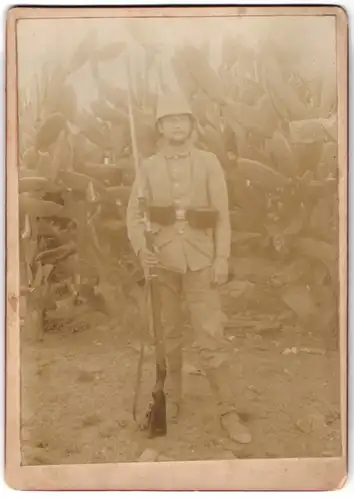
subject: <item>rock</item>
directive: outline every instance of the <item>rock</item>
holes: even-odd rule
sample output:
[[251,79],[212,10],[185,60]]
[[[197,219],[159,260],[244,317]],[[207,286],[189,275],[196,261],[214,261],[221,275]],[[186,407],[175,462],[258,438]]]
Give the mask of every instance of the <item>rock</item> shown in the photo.
[[314,432],[322,432],[326,427],[325,416],[322,414],[318,413],[314,413],[310,415],[310,418],[312,426]]
[[148,448],[143,451],[143,452],[140,456],[138,461],[141,462],[153,462],[157,461],[157,460],[159,453],[158,451],[153,449]]
[[183,367],[183,372],[184,372],[188,375],[203,375],[203,372],[199,369],[193,365],[189,364],[185,364]]
[[298,419],[296,422],[295,426],[302,432],[306,434],[311,434],[312,431],[311,424],[307,419]]
[[258,395],[259,395],[262,393],[252,385],[248,385],[247,388],[250,391]]
[[301,348],[300,351],[304,353],[313,354],[325,355],[325,350],[317,348]]
[[307,418],[297,420],[296,427],[304,433],[307,434],[317,433],[318,434],[324,431],[326,427],[325,418],[322,414],[318,413],[313,413],[306,417]]
[[325,420],[326,425],[332,425],[332,424],[340,419],[340,410],[338,409],[339,408],[333,407],[326,413]]
[[293,348],[285,348],[282,354],[285,355],[292,354],[296,354],[298,353],[298,349],[295,347],[291,347]]

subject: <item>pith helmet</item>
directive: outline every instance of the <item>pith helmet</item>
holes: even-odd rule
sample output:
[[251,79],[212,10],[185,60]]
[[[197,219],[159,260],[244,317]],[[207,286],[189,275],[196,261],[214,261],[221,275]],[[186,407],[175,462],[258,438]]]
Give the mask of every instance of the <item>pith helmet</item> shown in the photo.
[[156,124],[158,120],[166,116],[173,115],[187,114],[193,117],[192,111],[187,101],[184,96],[178,93],[167,93],[159,96],[158,100],[156,118]]

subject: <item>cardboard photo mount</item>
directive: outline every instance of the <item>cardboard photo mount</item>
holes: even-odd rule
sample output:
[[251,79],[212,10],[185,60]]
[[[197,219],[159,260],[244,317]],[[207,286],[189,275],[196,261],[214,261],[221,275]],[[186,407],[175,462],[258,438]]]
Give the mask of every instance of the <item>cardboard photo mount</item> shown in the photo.
[[[6,167],[6,205],[7,213],[6,236],[6,437],[5,479],[9,487],[21,490],[148,490],[184,491],[189,490],[243,491],[247,490],[260,491],[332,490],[342,488],[346,481],[347,471],[347,325],[348,213],[348,138],[348,20],[346,12],[341,7],[325,6],[262,6],[168,7],[143,7],[108,8],[90,7],[67,8],[63,7],[16,7],[9,9],[7,17],[6,73],[7,127]],[[59,18],[172,17],[177,16],[185,17],[282,16],[334,16],[336,24],[337,78],[338,100],[338,145],[340,237],[339,250],[340,302],[340,358],[342,434],[342,455],[338,457],[278,459],[240,459],[216,461],[88,464],[74,465],[22,466],[20,448],[20,380],[19,255],[18,179],[17,165],[18,151],[17,83],[16,24],[18,20],[34,18]]]

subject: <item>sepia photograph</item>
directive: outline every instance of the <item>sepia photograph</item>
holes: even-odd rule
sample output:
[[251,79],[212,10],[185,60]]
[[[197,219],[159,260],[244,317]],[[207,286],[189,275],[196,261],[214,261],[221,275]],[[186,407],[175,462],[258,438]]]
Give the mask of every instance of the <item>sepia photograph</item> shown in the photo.
[[[8,11],[7,210],[7,278],[8,398],[13,397],[7,420],[9,456],[15,457],[22,470],[29,469],[26,485],[38,485],[52,466],[169,463],[169,469],[153,469],[155,478],[168,472],[171,490],[174,464],[211,463],[203,474],[206,485],[214,463],[221,483],[221,464],[233,461],[236,467],[304,459],[301,475],[318,466],[320,471],[302,482],[336,488],[346,475],[347,198],[346,122],[347,18],[340,8],[293,7],[231,8],[51,8],[25,7]],[[63,489],[53,473],[47,484]],[[292,484],[300,490],[302,479],[293,477]],[[252,490],[251,471],[247,476]]]

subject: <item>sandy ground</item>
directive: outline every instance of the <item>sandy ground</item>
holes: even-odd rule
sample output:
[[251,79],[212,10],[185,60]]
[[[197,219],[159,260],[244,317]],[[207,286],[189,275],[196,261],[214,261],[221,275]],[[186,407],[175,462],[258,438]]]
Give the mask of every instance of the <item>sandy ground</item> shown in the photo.
[[[197,360],[196,351],[191,338],[186,347],[184,375],[185,403],[179,424],[169,423],[167,436],[151,440],[147,438],[134,421],[132,415],[133,396],[139,355],[139,345],[134,336],[130,337],[117,321],[109,322],[103,314],[90,313],[59,331],[47,332],[41,341],[22,337],[22,448],[23,464],[61,464],[138,461],[145,449],[153,449],[158,460],[188,460],[234,458],[259,458],[335,456],[340,454],[339,371],[339,354],[336,348],[320,337],[308,334],[289,324],[276,329],[267,329],[261,333],[257,326],[264,320],[254,312],[250,318],[249,326],[229,328],[227,334],[232,345],[234,362],[232,368],[239,408],[252,433],[252,444],[239,445],[230,441],[223,432],[213,410],[213,399],[206,378],[194,370]],[[142,389],[139,410],[142,417],[148,403],[154,380],[154,355],[149,351],[144,362]],[[186,337],[192,333],[187,329]]]

